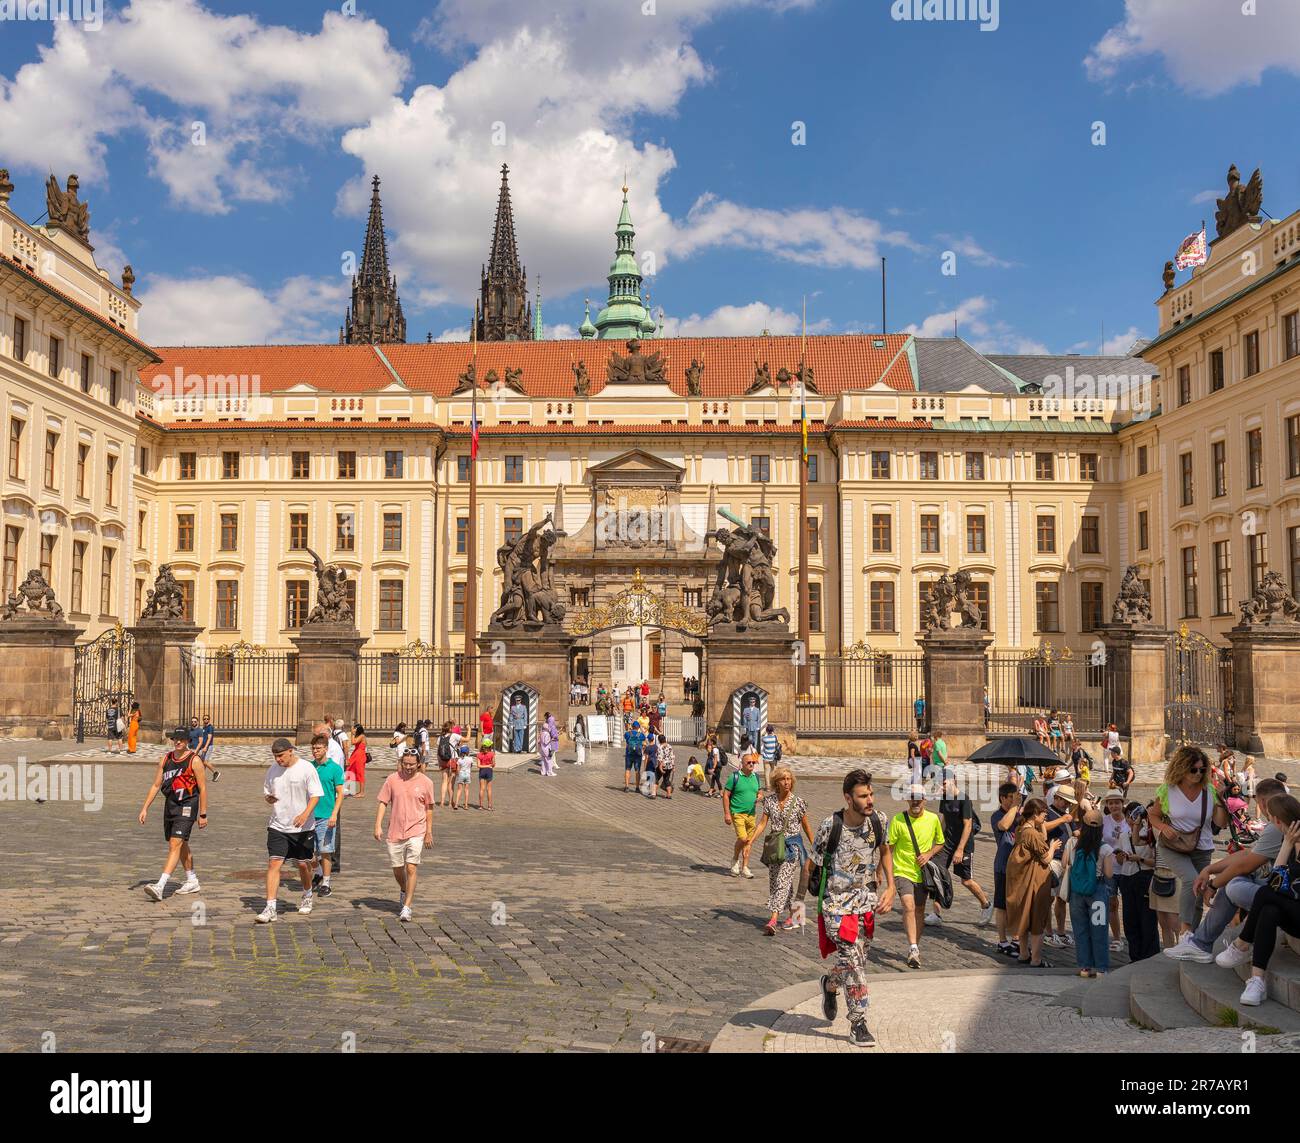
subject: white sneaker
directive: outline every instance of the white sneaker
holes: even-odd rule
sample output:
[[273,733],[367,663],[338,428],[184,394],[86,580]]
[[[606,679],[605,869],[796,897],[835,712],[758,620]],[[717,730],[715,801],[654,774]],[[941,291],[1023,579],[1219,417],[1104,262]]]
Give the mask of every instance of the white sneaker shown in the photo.
[[730,872],[732,876],[740,876],[741,866],[739,859],[738,859],[731,868]]
[[942,923],[942,918],[940,914],[933,912],[927,912],[923,923],[928,926],[935,925]]
[[155,901],[161,901],[163,898],[162,890],[154,883],[150,883],[144,887],[144,891],[149,898]]
[[201,887],[197,878],[193,879],[188,879],[176,890],[177,894],[192,894],[200,892]]
[[1191,961],[1199,963],[1209,963],[1215,959],[1212,953],[1204,951],[1194,944],[1191,934],[1184,934],[1176,944],[1163,950],[1164,955],[1172,959],[1182,961]]
[[412,918],[412,912],[411,908],[407,906],[403,906],[399,914],[399,921],[406,922],[410,921]]
[[1238,1002],[1245,1006],[1260,1006],[1267,998],[1267,990],[1265,978],[1253,975],[1248,981]]
[[267,906],[262,913],[258,914],[255,919],[256,923],[269,923],[274,921],[277,916],[277,911],[275,907]]
[[746,864],[742,869],[742,873],[744,877],[749,879],[753,879],[754,875]]
[[310,891],[303,894],[300,904],[297,911],[301,914],[310,914],[313,907],[313,895]]
[[984,927],[991,923],[994,915],[994,906],[992,902],[981,911],[977,922],[979,927]]
[[[1222,967],[1231,969],[1250,961],[1252,957],[1252,948],[1242,949],[1237,947],[1234,940],[1214,958],[1215,963]],[[1166,950],[1167,954],[1172,950]]]

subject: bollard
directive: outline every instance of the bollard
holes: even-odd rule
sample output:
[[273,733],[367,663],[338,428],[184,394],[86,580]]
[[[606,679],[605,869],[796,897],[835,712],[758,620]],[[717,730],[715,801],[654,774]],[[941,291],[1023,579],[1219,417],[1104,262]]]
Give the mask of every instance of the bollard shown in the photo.
[[84,743],[84,712],[78,712],[77,719],[76,741],[79,745]]

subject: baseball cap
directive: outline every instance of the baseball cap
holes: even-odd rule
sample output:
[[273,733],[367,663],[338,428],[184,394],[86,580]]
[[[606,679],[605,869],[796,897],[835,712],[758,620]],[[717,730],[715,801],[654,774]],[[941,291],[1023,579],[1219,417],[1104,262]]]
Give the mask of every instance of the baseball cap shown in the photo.
[[173,741],[187,741],[189,736],[189,731],[181,727],[177,727],[170,732],[169,738]]
[[271,750],[273,754],[277,754],[295,749],[293,744],[288,738],[280,737],[275,740],[272,745]]
[[1072,785],[1064,785],[1056,788],[1053,792],[1053,795],[1058,797],[1070,804],[1077,804],[1076,794]]
[[926,798],[926,792],[923,785],[914,785],[909,787],[907,801],[924,801]]

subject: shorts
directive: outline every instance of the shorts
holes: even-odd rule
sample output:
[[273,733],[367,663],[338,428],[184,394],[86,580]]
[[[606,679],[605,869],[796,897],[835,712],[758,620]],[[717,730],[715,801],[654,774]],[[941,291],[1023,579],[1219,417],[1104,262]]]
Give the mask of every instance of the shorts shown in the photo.
[[895,874],[895,884],[898,896],[906,898],[914,898],[913,903],[916,907],[924,907],[928,898],[928,888],[922,883],[915,882],[907,878]]
[[418,866],[421,862],[424,839],[423,835],[417,835],[413,837],[399,841],[389,841],[387,845],[391,864],[393,868],[399,868],[405,865],[413,865]]
[[973,880],[974,837],[970,837],[964,852],[963,861],[957,864],[953,864],[953,859],[957,846],[945,847],[938,856],[943,860],[944,864],[949,867],[954,878],[962,882]]
[[494,767],[480,768],[479,777],[481,782],[491,783],[493,779]]
[[642,760],[639,756],[625,755],[625,772],[630,772],[640,768],[642,764]]
[[268,827],[267,834],[267,844],[268,856],[273,859],[309,861],[314,855],[315,830],[310,830],[297,833],[288,833]]
[[1005,911],[1007,906],[1006,897],[1006,872],[1005,871],[995,871],[994,876],[994,893],[993,902],[995,909],[999,909]]
[[673,769],[661,773],[659,781],[661,786],[665,789],[671,789],[674,773]]
[[750,841],[756,834],[756,815],[752,813],[747,814],[732,812],[732,824],[738,839],[742,841]]
[[126,733],[116,730],[116,727],[109,727],[107,733],[107,741],[120,741],[124,739]]
[[470,784],[470,776],[457,774],[454,784],[458,786],[462,785],[467,786]]
[[337,823],[330,827],[328,818],[317,818],[315,822],[315,851],[317,855],[333,854],[337,847]]
[[198,801],[196,797],[182,804],[170,801],[165,804],[163,822],[165,839],[170,839],[174,837],[188,841],[198,817]]

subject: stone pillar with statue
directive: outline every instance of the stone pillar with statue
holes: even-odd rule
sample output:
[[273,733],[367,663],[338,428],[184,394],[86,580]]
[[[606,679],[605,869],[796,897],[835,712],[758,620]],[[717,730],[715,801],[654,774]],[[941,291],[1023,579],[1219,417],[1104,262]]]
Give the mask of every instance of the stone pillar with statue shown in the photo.
[[313,726],[321,721],[326,712],[334,713],[350,724],[356,717],[360,652],[366,641],[356,627],[354,615],[347,599],[347,571],[337,565],[327,565],[312,549],[307,549],[313,560],[317,586],[317,601],[300,630],[291,639],[298,651],[297,717],[296,740],[299,744],[310,743]]
[[1129,740],[1128,761],[1132,763],[1162,762],[1168,750],[1165,723],[1169,631],[1154,623],[1150,598],[1136,565],[1129,565],[1125,572],[1118,595],[1113,605],[1111,622],[1100,626],[1096,631],[1104,643],[1104,661],[1099,664],[1109,675],[1109,685],[1103,692],[1114,696],[1115,710],[1101,713],[1103,723],[1114,722],[1121,738]]
[[52,589],[39,570],[32,570],[5,601],[0,614],[0,653],[5,665],[5,685],[0,690],[0,734],[56,741],[73,734],[73,701],[76,643],[83,630],[66,621]]
[[1228,633],[1232,648],[1233,719],[1236,745],[1243,750],[1272,757],[1294,757],[1300,754],[1300,631],[1300,606],[1277,571],[1268,571],[1251,598],[1241,602],[1241,621]]
[[185,616],[184,596],[169,564],[161,564],[153,588],[149,590],[137,624],[129,630],[134,637],[135,700],[140,706],[140,729],[143,734],[160,736],[175,726],[185,712],[183,706],[188,667],[184,656],[192,650],[202,629]]
[[[950,759],[964,758],[986,743],[987,735],[984,718],[984,697],[987,678],[987,650],[993,639],[981,629],[982,614],[973,597],[970,573],[961,570],[954,575],[944,573],[930,591],[922,614],[923,635],[917,640],[924,654],[925,700],[931,734],[945,738]],[[962,623],[954,628],[951,616],[954,610],[960,614]]]

